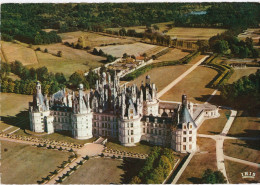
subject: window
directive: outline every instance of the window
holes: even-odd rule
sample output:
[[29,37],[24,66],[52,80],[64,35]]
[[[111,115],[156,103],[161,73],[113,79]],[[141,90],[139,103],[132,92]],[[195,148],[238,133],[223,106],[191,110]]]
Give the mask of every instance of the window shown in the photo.
[[192,129],[192,125],[190,125],[190,129]]
[[186,150],[186,145],[183,145],[183,150]]
[[189,131],[189,134],[192,134],[192,131]]
[[161,135],[161,130],[159,130],[159,135]]
[[134,138],[132,136],[131,140],[132,144],[134,142]]
[[131,123],[131,127],[133,127],[133,123]]
[[183,142],[186,142],[186,137],[183,137]]
[[145,133],[145,128],[143,128],[143,133]]
[[193,141],[192,140],[192,137],[189,137],[189,142]]
[[184,125],[184,129],[186,129],[186,125]]
[[133,114],[133,109],[130,109],[130,114]]
[[128,139],[128,143],[130,143],[129,138]]
[[129,123],[127,123],[127,127],[129,128]]
[[183,134],[186,135],[186,131],[183,131]]
[[157,130],[155,128],[155,135],[157,135]]
[[131,135],[135,134],[134,133],[132,129],[131,131]]

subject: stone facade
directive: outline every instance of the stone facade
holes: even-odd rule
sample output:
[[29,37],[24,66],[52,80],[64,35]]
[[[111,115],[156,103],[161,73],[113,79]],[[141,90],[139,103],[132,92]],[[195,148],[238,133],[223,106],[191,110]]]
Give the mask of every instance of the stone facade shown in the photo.
[[77,139],[87,139],[96,136],[100,136],[119,140],[122,145],[127,146],[133,146],[141,141],[145,141],[155,145],[170,147],[176,151],[184,153],[196,150],[196,140],[197,128],[205,119],[214,118],[219,116],[217,107],[210,105],[193,105],[193,103],[187,101],[186,95],[183,95],[181,103],[177,103],[161,101],[157,98],[157,90],[155,84],[151,83],[149,75],[145,78],[145,83],[138,88],[135,84],[128,87],[119,85],[119,78],[115,74],[112,81],[110,74],[103,73],[99,80],[97,80],[95,89],[86,94],[83,92],[83,85],[80,85],[78,92],[67,93],[65,90],[61,90],[54,94],[49,99],[41,94],[41,86],[39,82],[36,84],[37,91],[29,105],[30,126],[32,131],[37,132],[44,132],[51,133],[63,130],[71,131],[73,137]]

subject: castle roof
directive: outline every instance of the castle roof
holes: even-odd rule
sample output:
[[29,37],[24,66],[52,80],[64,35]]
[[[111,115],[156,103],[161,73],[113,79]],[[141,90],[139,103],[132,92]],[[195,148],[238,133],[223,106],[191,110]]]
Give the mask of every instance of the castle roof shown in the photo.
[[187,105],[182,105],[180,113],[179,122],[178,126],[180,126],[184,123],[190,124],[194,124],[192,125],[196,128],[197,126],[193,119],[192,118],[188,110]]

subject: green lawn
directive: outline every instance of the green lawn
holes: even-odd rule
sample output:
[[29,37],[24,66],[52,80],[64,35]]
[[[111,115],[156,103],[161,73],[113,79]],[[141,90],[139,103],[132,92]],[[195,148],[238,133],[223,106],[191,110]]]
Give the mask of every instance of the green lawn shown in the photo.
[[256,113],[245,111],[238,111],[237,115],[229,131],[228,135],[233,136],[252,137],[259,137],[260,133],[260,130],[259,117]]
[[82,165],[76,172],[66,179],[63,183],[66,184],[105,184],[114,183],[116,184],[121,183],[121,177],[124,173],[123,169],[119,167],[122,166],[123,162],[122,160],[118,160],[107,158],[93,158],[95,159],[91,159]]
[[260,163],[260,151],[259,140],[252,141],[248,140],[236,140],[230,139],[232,140],[225,140],[224,143],[224,154],[228,156],[233,157],[240,159],[249,161],[251,162]]
[[220,116],[220,117],[212,119],[205,120],[202,124],[198,130],[198,134],[207,134],[211,135],[220,134],[222,131],[228,119],[227,116],[231,115],[229,110],[219,110]]
[[57,151],[38,148],[27,145],[10,142],[5,141],[1,141],[1,171],[2,183],[7,184],[36,184],[38,180],[40,180],[50,174],[48,173],[54,170],[63,162],[61,161],[67,160],[70,153],[66,152]]

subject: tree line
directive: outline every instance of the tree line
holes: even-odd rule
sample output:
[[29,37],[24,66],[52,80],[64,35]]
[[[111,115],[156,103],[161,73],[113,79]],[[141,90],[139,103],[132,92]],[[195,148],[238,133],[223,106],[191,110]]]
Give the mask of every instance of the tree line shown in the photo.
[[[103,32],[105,28],[114,27],[145,26],[160,22],[173,22],[171,26],[200,27],[238,28],[257,27],[260,20],[258,14],[260,5],[257,3],[97,3],[86,3],[74,4],[70,3],[64,4],[55,4],[48,3],[44,4],[3,4],[1,7],[1,26],[2,38],[6,40],[16,39],[23,42],[34,44],[42,44],[55,42],[59,42],[60,38],[55,32],[51,33],[46,33],[41,29],[55,29],[59,32],[66,32],[80,30],[87,30]],[[191,14],[192,11],[196,11],[197,9],[206,11],[206,14],[198,15]],[[141,36],[133,30],[128,30],[126,34],[139,37]],[[121,29],[120,34],[125,34]]]
[[253,109],[260,106],[259,105],[260,99],[259,100],[260,94],[260,70],[258,69],[256,73],[248,76],[244,76],[237,81],[231,84],[226,84],[221,87],[221,96],[227,103],[239,108],[244,108]]
[[174,154],[173,150],[166,148],[156,147],[158,146],[154,147],[153,147],[152,151],[149,155],[149,156],[146,160],[144,165],[138,174],[138,175],[133,177],[130,183],[133,184],[160,184],[166,179],[173,167],[175,163]]

